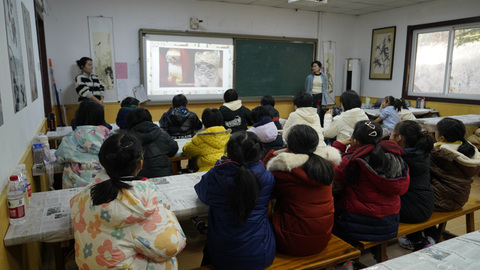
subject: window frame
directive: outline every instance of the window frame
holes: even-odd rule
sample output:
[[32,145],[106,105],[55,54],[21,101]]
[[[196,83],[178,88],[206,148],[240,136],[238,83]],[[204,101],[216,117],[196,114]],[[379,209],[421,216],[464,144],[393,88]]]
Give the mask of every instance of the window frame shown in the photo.
[[[409,92],[412,76],[411,72],[414,68],[415,63],[412,63],[416,56],[412,54],[416,52],[413,42],[415,40],[414,35],[417,31],[433,32],[439,29],[445,29],[443,30],[468,27],[468,24],[475,25],[480,25],[480,16],[467,18],[431,23],[416,25],[409,25],[407,29],[404,76],[402,91],[402,97],[406,99],[415,99],[418,97],[427,97],[429,101],[435,101],[447,103],[478,104],[480,104],[480,98],[471,98],[474,97],[480,97],[480,92],[479,95],[459,94],[445,93],[445,89],[442,93],[424,93],[416,94],[412,92]],[[451,74],[451,68],[449,64],[451,61],[451,50],[450,43],[452,42],[450,39],[449,43],[446,67],[448,74]],[[450,83],[450,78],[444,78],[444,90],[445,88],[445,84]]]

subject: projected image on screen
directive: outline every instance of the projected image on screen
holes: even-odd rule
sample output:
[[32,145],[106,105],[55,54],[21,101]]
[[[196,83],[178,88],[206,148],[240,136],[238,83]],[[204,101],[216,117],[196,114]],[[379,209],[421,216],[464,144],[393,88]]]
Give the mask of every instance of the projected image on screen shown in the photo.
[[223,52],[219,50],[206,50],[190,49],[168,48],[160,48],[159,67],[159,77],[160,75],[159,87],[223,87],[222,73],[223,71]]
[[156,40],[152,39],[146,39],[146,70],[147,92],[149,96],[162,96],[162,98],[175,95],[180,93],[188,95],[200,96],[205,95],[217,95],[232,87],[233,83],[233,45],[214,39],[203,38],[201,42],[195,42],[179,40],[172,41]]

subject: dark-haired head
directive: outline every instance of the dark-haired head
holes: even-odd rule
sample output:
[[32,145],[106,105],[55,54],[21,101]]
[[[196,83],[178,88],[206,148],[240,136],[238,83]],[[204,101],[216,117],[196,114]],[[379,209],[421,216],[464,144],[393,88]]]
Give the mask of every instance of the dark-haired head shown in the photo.
[[140,107],[132,110],[128,113],[127,120],[127,126],[128,130],[139,124],[147,121],[152,122],[152,117],[150,113],[147,109]]
[[91,194],[93,205],[100,205],[115,200],[120,192],[124,189],[130,189],[131,185],[121,179],[124,177],[135,176],[140,170],[142,166],[143,154],[142,146],[141,142],[134,134],[125,132],[120,130],[115,134],[106,139],[102,145],[98,155],[100,163],[105,169],[110,178],[110,179],[97,184],[92,187]]
[[217,109],[215,108],[205,108],[202,114],[202,121],[205,128],[208,128],[214,126],[223,126],[224,121],[222,113]]
[[333,165],[328,161],[314,153],[319,143],[319,137],[316,131],[310,126],[301,124],[293,126],[290,131],[287,139],[287,143],[289,151],[296,154],[305,154],[309,156],[307,162],[303,164],[302,168],[310,179],[326,185],[330,185],[334,177],[334,172]]
[[262,106],[269,105],[271,105],[273,108],[275,105],[275,99],[270,95],[266,95],[262,97],[260,102]]
[[314,64],[316,64],[321,68],[322,67],[322,63],[320,61],[316,60],[311,63],[311,66],[312,68]]
[[82,57],[82,58],[76,61],[78,67],[83,70],[83,69],[85,66],[87,62],[88,61],[92,61],[92,59],[88,57]]
[[233,89],[227,89],[229,90],[225,91],[223,98],[226,103],[233,101],[238,100],[238,93]]
[[392,96],[387,96],[384,98],[384,102],[387,106],[387,104],[393,106],[394,106],[395,102],[395,98]]
[[240,165],[234,176],[234,186],[231,190],[229,196],[229,203],[231,211],[233,212],[238,219],[240,223],[245,223],[254,207],[256,203],[261,187],[259,179],[253,172],[248,169],[248,165],[260,161],[263,151],[263,145],[255,134],[250,132],[240,131],[231,135],[231,137],[226,146],[227,157]]
[[121,105],[121,107],[125,107],[129,106],[133,107],[138,106],[139,102],[139,100],[133,97],[126,97],[126,98],[122,100]]
[[287,144],[290,151],[297,154],[313,154],[315,151],[319,143],[319,137],[316,131],[311,127],[307,125],[299,124],[301,125],[296,125],[292,127],[287,138]]
[[[385,154],[382,149],[378,144],[381,140],[383,135],[383,131],[381,125],[373,121],[368,120],[366,121],[360,121],[355,124],[353,133],[352,134],[352,141],[356,140],[357,144],[364,145],[374,145],[374,147],[369,154],[368,164],[376,171],[383,170],[385,162]],[[347,180],[349,183],[356,184],[358,183],[358,164],[355,162],[350,162],[348,166],[347,175]]]
[[79,106],[78,110],[76,114],[75,123],[76,126],[83,126],[87,125],[98,126],[103,125],[104,121],[104,109],[101,105],[94,101],[90,99],[86,99],[81,102]]
[[313,102],[313,99],[311,95],[305,92],[300,92],[296,94],[293,101],[295,106],[297,106],[297,108],[307,107],[311,107]]
[[361,106],[361,99],[359,95],[353,90],[345,90],[340,97],[340,103],[342,104],[344,112],[354,108],[360,108]]
[[359,144],[363,145],[370,144],[376,144],[381,141],[383,134],[383,130],[381,126],[376,122],[368,120],[360,121],[355,124],[353,133],[351,138],[357,140]]
[[433,139],[426,134],[422,133],[421,126],[417,122],[409,120],[405,120],[398,123],[395,127],[389,139],[397,142],[397,143],[403,140],[402,144],[399,143],[402,147],[407,148],[414,148],[422,150],[426,153],[428,153],[432,150],[433,146]]
[[436,141],[442,141],[452,143],[457,141],[461,141],[462,143],[458,150],[461,153],[468,157],[472,157],[475,153],[475,148],[469,143],[465,139],[466,129],[464,124],[459,120],[452,118],[447,117],[437,122],[437,129],[435,135]]
[[180,94],[173,96],[172,103],[173,107],[186,107],[188,101],[185,95],[181,94]]
[[402,107],[404,109],[408,109],[408,108],[404,99],[402,98],[400,99],[395,99],[394,104],[393,103],[394,108],[398,111],[401,111]]
[[258,106],[253,109],[252,108],[251,115],[253,123],[257,123],[263,116],[270,116],[268,109],[262,106]]

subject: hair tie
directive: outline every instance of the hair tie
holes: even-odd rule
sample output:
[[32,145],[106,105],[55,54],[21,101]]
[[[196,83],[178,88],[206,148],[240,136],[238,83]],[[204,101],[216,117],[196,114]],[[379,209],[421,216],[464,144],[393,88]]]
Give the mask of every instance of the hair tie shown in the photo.
[[368,136],[372,137],[376,137],[377,136],[377,132],[375,131],[373,131],[369,133]]
[[374,130],[375,130],[375,126],[370,120],[369,122],[365,122],[365,125],[370,128]]

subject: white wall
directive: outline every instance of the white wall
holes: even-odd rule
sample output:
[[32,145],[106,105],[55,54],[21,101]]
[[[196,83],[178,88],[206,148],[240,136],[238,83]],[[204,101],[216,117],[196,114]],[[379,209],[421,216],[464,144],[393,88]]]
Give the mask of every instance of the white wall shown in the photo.
[[[476,0],[447,0],[443,1],[436,1],[403,8],[395,9],[390,11],[375,13],[358,17],[354,29],[354,37],[355,43],[354,50],[356,57],[362,58],[362,95],[366,96],[383,97],[389,95],[397,97],[401,97],[404,72],[407,28],[409,25],[413,25],[443,21],[472,17],[480,15],[480,1]],[[372,29],[379,28],[388,27],[391,26],[396,26],[396,34],[392,80],[369,80],[369,65],[371,43]]]
[[[185,0],[106,0],[102,1],[88,0],[76,1],[54,0],[48,0],[49,6],[48,15],[45,19],[47,50],[48,57],[54,62],[57,87],[65,90],[65,104],[77,104],[77,97],[73,85],[74,77],[80,72],[74,61],[84,56],[91,56],[90,51],[87,16],[98,16],[113,17],[115,62],[127,62],[130,66],[138,64],[139,52],[138,29],[143,28],[184,31],[190,29],[190,17],[197,17],[203,21],[198,31],[209,32],[312,38],[318,38],[318,12],[302,11],[214,2]],[[129,87],[132,88],[140,83],[138,69],[136,74],[129,74]]]
[[0,128],[0,193],[8,183],[8,178],[14,168],[19,162],[26,149],[30,148],[30,143],[44,118],[44,112],[42,88],[41,84],[38,51],[34,12],[33,0],[27,0],[23,1],[30,13],[30,18],[31,24],[35,67],[37,78],[38,97],[33,103],[30,88],[28,73],[27,59],[22,14],[21,0],[16,0],[19,22],[18,26],[21,31],[20,38],[22,45],[23,58],[27,93],[27,106],[15,114],[9,64],[7,41],[5,31],[5,14],[3,2],[0,6],[0,27],[1,31],[0,40],[0,62],[3,63],[0,67],[0,79],[1,83],[0,90],[4,124]]

